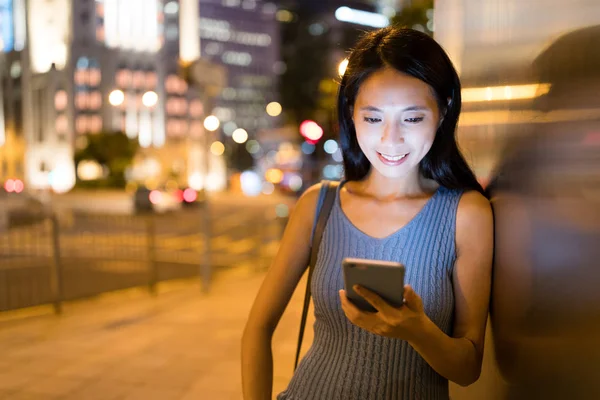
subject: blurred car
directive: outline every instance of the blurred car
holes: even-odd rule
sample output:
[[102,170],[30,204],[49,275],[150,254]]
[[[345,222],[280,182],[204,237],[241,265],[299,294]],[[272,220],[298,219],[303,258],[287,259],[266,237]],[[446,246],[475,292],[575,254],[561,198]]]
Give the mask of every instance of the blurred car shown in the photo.
[[184,207],[196,205],[200,204],[202,199],[198,192],[190,188],[169,190],[164,187],[157,188],[152,190],[145,187],[138,187],[134,194],[134,208],[137,213],[151,212],[160,213],[176,211]]
[[9,191],[5,189],[0,189],[0,230],[5,230],[13,227],[26,225],[38,222],[46,218],[50,214],[42,202],[35,198],[31,195],[21,190],[17,192],[13,190]]

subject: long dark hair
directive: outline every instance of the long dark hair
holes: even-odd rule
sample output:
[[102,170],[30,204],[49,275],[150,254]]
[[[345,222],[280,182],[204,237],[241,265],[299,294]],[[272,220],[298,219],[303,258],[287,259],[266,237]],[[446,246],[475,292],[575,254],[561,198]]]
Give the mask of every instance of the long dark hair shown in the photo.
[[440,185],[453,189],[476,190],[483,194],[483,189],[463,157],[456,142],[455,131],[461,107],[461,85],[456,71],[447,55],[439,44],[427,35],[416,30],[393,27],[388,27],[364,35],[351,53],[346,71],[341,81],[338,96],[338,120],[340,137],[346,180],[361,180],[368,174],[371,165],[359,146],[352,117],[352,111],[360,85],[374,72],[387,66],[419,79],[429,85],[434,91],[443,120],[438,129],[431,148],[420,164],[420,170],[424,177],[435,180]]

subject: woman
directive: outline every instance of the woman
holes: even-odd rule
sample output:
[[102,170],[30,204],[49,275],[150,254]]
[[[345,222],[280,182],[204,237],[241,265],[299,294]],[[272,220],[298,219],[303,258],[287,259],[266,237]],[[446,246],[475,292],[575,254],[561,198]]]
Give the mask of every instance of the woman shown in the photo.
[[[344,157],[345,179],[337,188],[337,198],[324,232],[312,283],[315,312],[314,341],[287,388],[277,399],[448,399],[448,379],[464,386],[476,382],[480,373],[489,295],[493,241],[493,223],[489,202],[456,146],[455,131],[461,104],[459,78],[448,57],[437,43],[425,34],[409,29],[386,28],[366,35],[350,55],[348,68],[342,79],[338,100],[340,139]],[[315,185],[301,197],[285,231],[278,254],[256,298],[243,336],[242,369],[244,399],[270,399],[272,388],[272,334],[306,266],[320,185]],[[405,303],[396,309],[373,293],[359,288],[358,292],[379,311],[372,313],[360,311],[344,295],[341,262],[344,257],[397,261],[406,265]]]

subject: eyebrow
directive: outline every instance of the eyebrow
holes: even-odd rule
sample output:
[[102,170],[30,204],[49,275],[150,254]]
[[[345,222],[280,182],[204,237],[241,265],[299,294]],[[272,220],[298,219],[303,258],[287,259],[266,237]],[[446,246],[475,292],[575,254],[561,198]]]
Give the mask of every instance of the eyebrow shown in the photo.
[[[420,106],[410,106],[408,107],[403,109],[402,111],[426,111],[430,109],[428,107]],[[365,106],[360,108],[361,112],[362,111],[384,112],[382,110],[376,107],[372,106]]]

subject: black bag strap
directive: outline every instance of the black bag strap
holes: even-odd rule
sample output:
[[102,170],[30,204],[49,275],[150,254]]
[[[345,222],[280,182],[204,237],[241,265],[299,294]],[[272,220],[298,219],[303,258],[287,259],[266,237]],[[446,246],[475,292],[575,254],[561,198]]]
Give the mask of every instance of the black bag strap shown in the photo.
[[309,270],[308,275],[307,284],[301,320],[294,369],[295,370],[298,364],[303,338],[310,301],[311,293],[310,287],[313,273],[316,263],[322,236],[335,200],[337,185],[329,181],[322,181],[325,192],[324,199],[321,207],[318,211],[318,216],[316,222],[316,226],[313,233],[311,248],[310,261],[308,266]]

